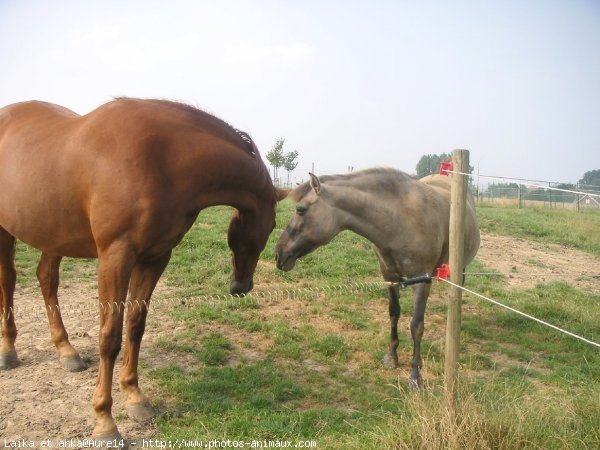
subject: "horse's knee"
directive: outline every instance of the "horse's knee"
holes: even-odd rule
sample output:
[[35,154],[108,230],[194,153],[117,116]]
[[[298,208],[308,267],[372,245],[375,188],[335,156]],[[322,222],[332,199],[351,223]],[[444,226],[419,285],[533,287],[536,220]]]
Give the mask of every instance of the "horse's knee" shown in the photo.
[[107,330],[105,331],[101,331],[100,337],[99,350],[100,356],[108,357],[114,360],[118,355],[121,349],[122,343],[122,333],[119,329],[119,332],[115,332],[114,330]]

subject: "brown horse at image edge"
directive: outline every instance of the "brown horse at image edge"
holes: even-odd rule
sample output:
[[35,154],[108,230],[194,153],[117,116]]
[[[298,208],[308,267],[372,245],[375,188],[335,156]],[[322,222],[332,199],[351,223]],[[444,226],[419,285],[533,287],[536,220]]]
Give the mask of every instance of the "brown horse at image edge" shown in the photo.
[[112,383],[115,360],[121,349],[124,317],[127,310],[124,354],[120,380],[121,390],[127,394],[128,415],[137,420],[145,420],[153,416],[152,406],[138,386],[138,357],[151,295],[170,258],[172,251],[192,225],[201,210],[214,205],[228,205],[234,208],[227,237],[232,253],[233,270],[230,288],[231,294],[244,294],[253,288],[253,276],[259,257],[275,224],[276,202],[284,196],[273,184],[256,146],[249,136],[219,119],[193,107],[176,102],[120,98],[105,104],[83,117],[58,105],[34,101],[10,105],[0,110],[0,305],[2,316],[2,342],[0,348],[0,371],[18,366],[15,344],[17,333],[13,311],[13,298],[16,276],[14,263],[15,241],[19,239],[43,252],[36,272],[47,309],[51,334],[63,367],[71,371],[83,370],[86,366],[69,342],[58,307],[59,268],[62,257],[98,258],[99,330],[99,373],[93,399],[96,420],[92,436],[98,439],[121,439],[112,415]]

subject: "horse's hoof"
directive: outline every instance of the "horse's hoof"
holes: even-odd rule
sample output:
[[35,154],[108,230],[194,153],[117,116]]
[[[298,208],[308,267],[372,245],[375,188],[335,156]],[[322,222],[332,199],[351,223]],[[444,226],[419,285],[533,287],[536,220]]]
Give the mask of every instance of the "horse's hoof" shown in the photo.
[[9,370],[18,367],[19,363],[16,352],[12,351],[13,352],[0,353],[0,370]]
[[117,430],[116,432],[104,435],[92,436],[91,440],[92,444],[95,448],[122,448],[120,449],[128,448],[128,444],[123,438],[121,434]]
[[149,402],[145,402],[141,403],[127,403],[126,408],[129,418],[130,418],[138,422],[146,422],[150,420],[154,417],[155,413],[153,408]]
[[395,355],[391,355],[388,353],[385,357],[383,361],[383,364],[385,368],[389,369],[393,369],[398,368],[399,364],[398,361],[398,357]]
[[423,382],[421,377],[420,377],[416,379],[410,378],[408,382],[408,386],[411,391],[418,391],[423,390]]
[[93,448],[117,448],[126,449],[129,447],[127,442],[123,438],[121,434],[117,431],[112,433],[99,435],[91,437]]
[[62,356],[58,359],[62,368],[70,372],[79,372],[87,369],[87,366],[80,356],[78,354],[74,354],[76,355]]

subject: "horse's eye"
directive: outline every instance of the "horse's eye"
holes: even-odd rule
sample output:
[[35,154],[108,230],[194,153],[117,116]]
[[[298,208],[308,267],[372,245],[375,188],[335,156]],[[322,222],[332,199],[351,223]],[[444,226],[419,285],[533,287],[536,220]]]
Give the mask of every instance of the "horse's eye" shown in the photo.
[[299,215],[304,215],[306,213],[307,209],[306,207],[302,206],[296,206],[296,213]]

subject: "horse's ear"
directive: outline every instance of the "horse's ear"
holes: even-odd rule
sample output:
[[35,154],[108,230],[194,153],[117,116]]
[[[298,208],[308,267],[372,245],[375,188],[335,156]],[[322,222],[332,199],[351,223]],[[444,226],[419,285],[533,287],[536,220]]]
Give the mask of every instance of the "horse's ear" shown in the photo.
[[310,184],[313,189],[316,193],[317,194],[319,194],[321,190],[321,185],[319,180],[317,176],[312,173],[309,172],[310,180]]
[[286,189],[282,189],[276,188],[275,191],[276,201],[278,202],[284,199],[288,196],[291,191],[292,190]]

